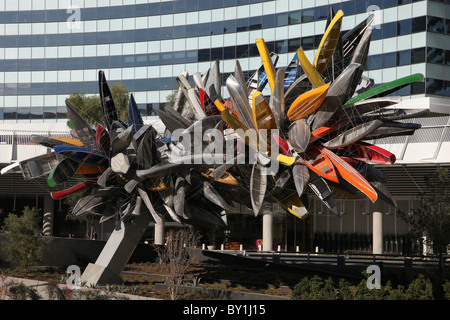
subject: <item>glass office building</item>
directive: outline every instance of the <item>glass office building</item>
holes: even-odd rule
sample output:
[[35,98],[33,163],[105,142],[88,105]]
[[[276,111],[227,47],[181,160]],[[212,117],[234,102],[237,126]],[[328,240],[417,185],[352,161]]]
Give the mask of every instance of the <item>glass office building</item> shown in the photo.
[[260,37],[264,38],[270,50],[280,55],[277,67],[286,67],[300,45],[312,59],[325,28],[326,19],[330,6],[336,11],[342,9],[344,13],[342,32],[350,29],[372,12],[375,16],[367,75],[380,84],[417,72],[423,73],[428,81],[409,86],[396,93],[405,96],[450,96],[450,43],[448,35],[450,31],[450,6],[442,1],[383,0],[357,1],[315,0],[169,0],[108,0],[86,1],[28,0],[8,1],[0,1],[0,123],[21,122],[45,122],[66,121],[64,98],[77,91],[98,93],[97,76],[99,69],[104,70],[110,83],[121,82],[132,92],[144,115],[151,115],[154,108],[165,102],[167,95],[177,88],[175,77],[186,69],[190,74],[206,71],[214,60],[219,60],[223,79],[234,70],[235,60],[239,60],[247,76],[262,64],[254,41]]

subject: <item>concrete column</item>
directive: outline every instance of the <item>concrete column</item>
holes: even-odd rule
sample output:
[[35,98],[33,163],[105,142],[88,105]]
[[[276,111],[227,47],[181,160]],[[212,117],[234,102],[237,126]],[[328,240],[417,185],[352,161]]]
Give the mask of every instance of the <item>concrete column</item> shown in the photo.
[[53,231],[54,201],[49,194],[44,196],[43,215],[43,228],[42,233],[47,236],[51,236],[53,235]]
[[262,208],[263,214],[263,251],[272,251],[273,249],[273,204],[265,203]]
[[376,211],[372,213],[373,219],[373,228],[372,232],[373,240],[373,254],[382,254],[383,252],[383,216],[382,212],[378,211]]
[[154,241],[155,245],[164,245],[165,243],[165,223],[164,218],[161,223],[155,223],[154,236]]

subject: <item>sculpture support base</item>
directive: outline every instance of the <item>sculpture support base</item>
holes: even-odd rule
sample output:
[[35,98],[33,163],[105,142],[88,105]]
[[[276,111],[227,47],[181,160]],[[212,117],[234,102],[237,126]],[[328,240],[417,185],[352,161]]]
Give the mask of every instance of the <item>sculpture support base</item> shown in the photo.
[[133,218],[125,223],[121,221],[117,223],[117,225],[94,264],[89,264],[81,276],[81,281],[89,285],[97,285],[116,284],[122,282],[120,275],[145,231],[151,219],[150,214],[143,214],[138,216],[133,216]]
[[123,282],[120,276],[110,270],[106,267],[95,264],[89,263],[81,277],[81,282],[88,286],[95,285],[116,284],[120,284]]

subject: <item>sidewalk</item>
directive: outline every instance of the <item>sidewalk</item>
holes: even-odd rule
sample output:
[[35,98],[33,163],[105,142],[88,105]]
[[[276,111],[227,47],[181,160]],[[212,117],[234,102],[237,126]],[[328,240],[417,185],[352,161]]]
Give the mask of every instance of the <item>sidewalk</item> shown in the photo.
[[[0,300],[10,300],[11,293],[2,292],[1,288],[6,288],[9,290],[12,286],[21,284],[22,283],[29,288],[34,289],[38,296],[40,297],[39,300],[58,300],[56,299],[52,299],[49,295],[49,289],[48,285],[53,285],[48,282],[43,281],[20,278],[11,277],[7,277],[0,285]],[[100,289],[94,288],[82,287],[77,289],[75,287],[72,291],[72,296],[75,296],[76,294],[80,294],[80,290],[84,293],[89,292],[89,291],[100,296],[104,296],[106,298],[104,300],[108,299],[111,300],[159,300],[159,299],[116,292],[108,291],[104,290],[104,288]],[[67,288],[66,284],[57,284],[59,289],[64,292]]]

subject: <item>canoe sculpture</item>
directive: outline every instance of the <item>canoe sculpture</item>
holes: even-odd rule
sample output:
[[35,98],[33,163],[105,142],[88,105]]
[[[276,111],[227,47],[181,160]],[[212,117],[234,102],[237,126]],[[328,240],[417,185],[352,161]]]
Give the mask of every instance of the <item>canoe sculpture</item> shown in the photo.
[[391,95],[397,90],[425,78],[422,74],[413,74],[378,86],[364,74],[371,39],[373,14],[348,31],[341,31],[344,12],[331,10],[327,19],[323,36],[311,62],[301,47],[296,49],[288,65],[277,68],[278,54],[270,51],[263,38],[256,39],[255,44],[261,60],[260,66],[249,78],[238,60],[233,72],[221,73],[219,61],[214,61],[205,72],[196,71],[190,79],[188,71],[182,71],[176,78],[178,90],[174,104],[154,109],[165,127],[163,134],[141,117],[138,102],[131,93],[125,119],[120,118],[104,72],[97,73],[102,120],[94,124],[87,123],[72,101],[66,101],[70,138],[32,136],[31,142],[50,148],[49,152],[6,167],[0,173],[5,174],[21,171],[25,180],[46,177],[50,194],[55,200],[76,194],[79,198],[73,212],[77,216],[89,213],[98,214],[102,222],[116,217],[124,222],[146,213],[155,222],[166,220],[212,228],[222,228],[227,226],[227,213],[238,205],[247,208],[256,215],[262,214],[266,202],[278,204],[286,213],[304,219],[318,207],[308,200],[311,195],[337,216],[342,215],[335,199],[338,194],[395,204],[374,164],[390,165],[396,162],[396,155],[376,145],[376,139],[415,133],[421,126],[405,121],[412,117],[427,116],[423,109],[402,110],[399,106],[402,98]]

